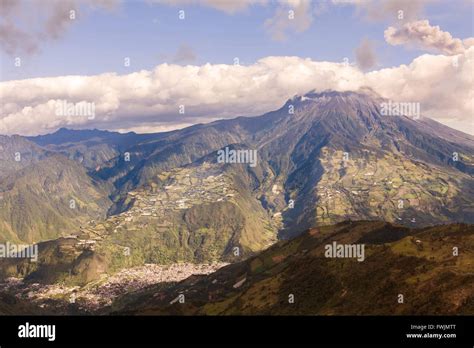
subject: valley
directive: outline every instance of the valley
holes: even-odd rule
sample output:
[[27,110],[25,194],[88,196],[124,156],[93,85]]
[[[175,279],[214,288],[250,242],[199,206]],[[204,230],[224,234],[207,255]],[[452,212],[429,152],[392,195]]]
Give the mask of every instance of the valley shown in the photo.
[[[262,252],[237,263],[188,264],[184,263],[162,266],[149,264],[120,271],[114,275],[102,277],[83,286],[33,283],[14,278],[4,279],[0,293],[0,313],[19,313],[50,314],[179,315],[407,315],[474,314],[474,229],[472,225],[454,224],[418,229],[374,221],[351,221],[311,229],[291,240],[278,242]],[[362,243],[365,247],[365,259],[361,262],[355,258],[326,258],[325,247],[328,243],[347,244]],[[405,299],[399,303],[400,294]]]
[[191,264],[182,263],[163,266],[152,264],[147,264],[143,266],[125,269],[111,276],[104,275],[99,279],[89,283],[85,286],[69,286],[61,284],[50,284],[28,283],[19,278],[8,278],[0,284],[0,298],[5,299],[10,298],[9,303],[23,302],[28,304],[29,310],[23,314],[28,314],[33,311],[37,314],[49,315],[68,314],[91,314],[105,311],[116,299],[129,293],[140,291],[152,285],[160,284],[163,289],[169,287],[178,282],[195,275],[209,274],[226,265],[225,263],[205,264]]
[[[167,289],[151,288],[144,292],[131,293],[118,300],[112,307],[116,314],[151,315],[409,315],[474,314],[474,228],[470,225],[456,224],[420,229],[414,229],[378,222],[359,221],[343,223],[312,229],[292,240],[278,243],[258,255],[242,262],[224,267],[213,274],[183,281]],[[364,243],[366,247],[366,258],[362,263],[355,259],[332,259],[324,257],[324,247],[330,240],[348,244]],[[185,294],[185,303],[170,303],[177,294]],[[463,248],[462,255],[453,254],[453,247]],[[403,295],[403,302],[399,302],[399,295]]]

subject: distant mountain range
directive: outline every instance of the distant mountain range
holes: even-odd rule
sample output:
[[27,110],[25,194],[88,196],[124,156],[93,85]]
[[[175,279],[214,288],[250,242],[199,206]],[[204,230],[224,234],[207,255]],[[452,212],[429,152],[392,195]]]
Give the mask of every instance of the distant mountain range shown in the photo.
[[[120,269],[151,263],[168,264],[178,262],[238,262],[257,254],[278,241],[295,238],[308,230],[351,220],[381,221],[411,228],[445,224],[474,222],[474,160],[474,137],[449,128],[427,118],[414,119],[406,116],[386,116],[381,111],[381,104],[387,102],[369,90],[356,92],[312,92],[290,99],[279,109],[257,117],[240,117],[158,134],[119,133],[96,130],[75,130],[61,129],[52,134],[34,137],[0,136],[0,241],[31,243],[40,242],[40,262],[33,264],[25,260],[0,260],[0,277],[21,276],[31,282],[85,284]],[[219,163],[217,154],[226,147],[228,151],[256,151],[257,159],[254,167],[244,163]]]

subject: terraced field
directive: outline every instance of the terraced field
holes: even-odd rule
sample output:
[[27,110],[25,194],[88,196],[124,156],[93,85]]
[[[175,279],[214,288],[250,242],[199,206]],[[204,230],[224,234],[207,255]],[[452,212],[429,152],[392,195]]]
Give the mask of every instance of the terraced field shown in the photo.
[[467,214],[466,207],[470,208],[471,214],[474,209],[474,203],[471,198],[474,194],[474,188],[465,187],[464,191],[460,190],[463,180],[470,180],[470,176],[461,174],[453,178],[452,173],[440,167],[428,166],[423,163],[386,153],[382,156],[367,151],[363,154],[348,155],[348,159],[344,161],[344,153],[340,151],[332,151],[328,149],[323,149],[321,159],[324,172],[314,192],[319,203],[316,209],[317,220],[326,224],[330,224],[350,218],[357,219],[363,217],[405,224],[409,226],[424,226],[432,224],[450,222],[449,216],[460,219]]

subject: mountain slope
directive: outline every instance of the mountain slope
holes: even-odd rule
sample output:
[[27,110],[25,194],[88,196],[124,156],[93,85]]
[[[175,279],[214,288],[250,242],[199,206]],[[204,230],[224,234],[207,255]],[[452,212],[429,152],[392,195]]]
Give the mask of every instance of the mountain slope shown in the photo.
[[[91,204],[108,210],[106,219],[82,224],[74,232],[74,259],[89,249],[105,261],[104,273],[147,263],[160,263],[222,261],[234,262],[258,253],[276,240],[293,238],[311,227],[329,225],[350,219],[384,221],[415,227],[457,222],[474,223],[474,186],[472,170],[473,137],[453,130],[427,119],[416,120],[403,116],[384,116],[380,110],[383,99],[367,89],[357,92],[313,92],[289,99],[281,109],[256,117],[240,117],[162,134],[151,134],[142,139],[133,134],[120,135],[97,131],[81,132],[63,130],[52,136],[36,139],[59,157],[53,146],[87,147],[92,138],[97,146],[110,142],[121,149],[116,157],[104,156],[99,167],[88,171],[77,170],[81,178],[69,179],[108,188],[113,204]],[[225,149],[257,151],[257,163],[219,163],[217,151]],[[64,277],[64,270],[56,274],[40,281],[55,281]],[[18,275],[29,276],[32,271],[22,268]],[[95,193],[90,191],[88,201],[97,202]],[[37,185],[34,191],[39,193],[45,182]],[[123,152],[130,153],[130,162],[124,159]],[[131,253],[124,257],[124,249]]]
[[[205,125],[198,125],[137,144],[130,149],[132,156],[130,163],[117,158],[97,174],[100,178],[113,181],[118,191],[113,200],[120,206],[129,190],[156,182],[160,172],[191,163],[229,145],[234,145],[257,150],[261,175],[256,176],[251,188],[254,198],[261,202],[271,215],[282,214],[283,220],[282,236],[292,236],[314,225],[333,223],[347,219],[380,219],[415,226],[421,226],[452,221],[474,222],[474,207],[472,202],[474,163],[471,155],[474,151],[474,138],[425,118],[416,120],[405,116],[383,116],[380,104],[386,101],[367,89],[357,92],[313,92],[289,99],[281,109],[257,117],[218,121]],[[294,200],[294,208],[288,209],[289,199]],[[112,213],[122,208],[115,206]]]
[[[3,175],[0,179],[0,241],[32,243],[70,234],[78,229],[80,225],[92,219],[103,218],[110,204],[106,185],[97,182],[88,176],[85,168],[61,155],[41,148],[23,138],[14,136],[2,138],[3,153],[5,157],[2,161],[2,171]],[[7,154],[21,153],[19,161],[11,160]]]
[[[219,261],[236,262],[263,249],[276,241],[276,224],[258,202],[254,200],[247,188],[250,184],[246,173],[230,166],[223,171],[217,166],[203,160],[203,162],[161,173],[159,183],[128,192],[123,211],[104,220],[92,221],[84,224],[68,238],[67,247],[63,247],[64,239],[58,239],[39,244],[39,261],[33,264],[28,260],[0,261],[0,278],[15,277],[26,277],[27,281],[50,284],[61,280],[73,284],[83,284],[84,279],[96,280],[106,273],[110,274],[119,270],[149,263],[168,264],[179,262],[201,263]],[[75,264],[85,257],[102,261],[89,264],[80,271],[76,272]],[[87,276],[82,272],[89,272]]]
[[[417,230],[379,222],[362,222],[347,222],[313,229],[292,240],[280,242],[256,256],[243,262],[227,266],[210,275],[191,277],[170,288],[152,288],[126,295],[115,302],[112,309],[115,313],[138,315],[339,315],[454,314],[474,314],[474,230],[473,226],[460,224],[434,227]],[[354,258],[326,258],[326,245],[334,243],[353,244],[360,243],[365,245],[365,260],[361,262]],[[463,250],[457,257],[453,255],[453,246]],[[184,295],[185,302],[174,301],[179,294]],[[400,293],[404,298],[403,303],[399,303]]]
[[0,179],[1,179],[27,166],[38,162],[48,156],[48,151],[20,136],[15,135],[13,136],[8,136],[0,135]]

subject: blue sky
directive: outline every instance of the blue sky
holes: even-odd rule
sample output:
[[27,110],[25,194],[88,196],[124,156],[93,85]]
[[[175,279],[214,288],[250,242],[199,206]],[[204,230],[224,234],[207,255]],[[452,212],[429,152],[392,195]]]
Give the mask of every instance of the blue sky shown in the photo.
[[[354,51],[364,37],[372,40],[377,54],[377,68],[389,67],[408,63],[424,52],[417,49],[389,45],[384,41],[383,32],[388,25],[387,21],[369,21],[359,14],[355,6],[327,6],[323,13],[315,16],[309,29],[301,33],[290,33],[285,41],[274,41],[264,27],[265,20],[272,17],[278,4],[274,3],[266,6],[252,6],[242,11],[231,14],[205,6],[173,6],[148,3],[144,1],[125,1],[112,10],[81,7],[80,17],[64,31],[60,38],[42,42],[38,53],[29,55],[1,53],[1,80],[9,80],[36,77],[68,75],[72,74],[87,75],[113,71],[119,73],[148,69],[165,62],[170,62],[181,45],[189,47],[196,55],[196,60],[178,63],[202,65],[208,62],[214,63],[232,64],[234,57],[239,57],[241,64],[251,64],[265,56],[293,56],[338,62],[345,57],[354,62]],[[463,0],[445,1],[436,2],[425,7],[425,17],[433,25],[438,25],[444,30],[461,39],[473,36],[472,8]],[[23,69],[16,69],[11,62],[15,56],[22,57]],[[130,57],[132,65],[126,69],[123,65],[123,57]],[[186,20],[180,20],[177,13],[181,9],[186,10]]]

